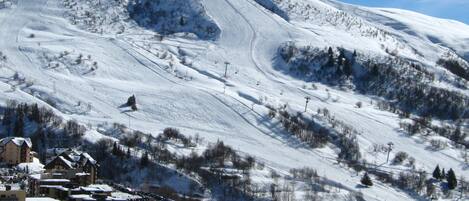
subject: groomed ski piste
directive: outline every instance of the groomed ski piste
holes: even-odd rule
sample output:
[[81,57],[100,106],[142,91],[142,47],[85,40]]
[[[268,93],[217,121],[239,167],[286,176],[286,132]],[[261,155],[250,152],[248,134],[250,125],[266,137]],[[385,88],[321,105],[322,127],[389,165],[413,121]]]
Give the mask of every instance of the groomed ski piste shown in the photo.
[[[364,188],[360,186],[361,175],[336,161],[338,150],[332,144],[322,148],[312,149],[285,131],[277,120],[268,118],[267,104],[275,106],[286,104],[291,112],[304,112],[305,97],[311,97],[305,116],[316,115],[318,109],[327,108],[334,117],[359,131],[358,139],[362,157],[384,171],[396,172],[408,171],[408,167],[386,163],[387,153],[375,153],[371,151],[373,144],[385,145],[391,141],[394,145],[390,158],[399,151],[404,151],[416,159],[416,167],[430,173],[436,165],[454,169],[460,176],[469,177],[468,165],[461,156],[461,150],[450,146],[438,151],[431,149],[429,140],[420,136],[408,136],[398,127],[401,120],[396,114],[380,110],[373,103],[376,97],[362,95],[351,90],[343,90],[316,82],[316,90],[311,84],[282,73],[277,64],[279,47],[287,42],[291,42],[323,48],[330,46],[352,49],[371,55],[386,55],[383,46],[398,48],[404,57],[434,64],[439,57],[450,51],[467,59],[469,52],[469,26],[458,22],[434,18],[408,11],[359,7],[335,2],[312,0],[296,0],[284,1],[278,5],[290,3],[308,3],[325,12],[339,10],[358,17],[365,22],[363,26],[377,27],[392,33],[380,39],[364,35],[359,30],[343,28],[325,21],[321,24],[303,19],[298,11],[292,9],[289,22],[266,9],[253,0],[200,0],[207,17],[221,29],[217,36],[209,39],[199,39],[192,34],[176,33],[157,40],[154,31],[131,22],[124,22],[124,31],[116,32],[112,26],[103,26],[100,32],[90,32],[78,24],[72,24],[65,13],[70,13],[60,0],[16,0],[8,7],[0,9],[0,51],[9,58],[0,67],[0,104],[10,100],[39,104],[50,108],[66,119],[74,119],[89,127],[85,139],[95,141],[105,136],[96,131],[100,125],[115,122],[125,124],[130,128],[158,135],[165,127],[174,127],[189,135],[198,134],[210,142],[221,140],[241,153],[250,154],[269,168],[286,175],[291,168],[311,167],[317,170],[320,176],[341,184],[344,192],[362,192],[366,200],[412,200],[420,198],[376,180],[372,188]],[[137,96],[139,111],[129,111],[120,107],[132,93]],[[74,58],[81,54],[84,58],[80,65],[71,65],[67,57]],[[86,8],[86,0],[73,0]],[[360,109],[354,105],[358,102],[364,103]],[[440,69],[429,69],[438,73],[444,71]],[[454,87],[443,82],[442,87]],[[461,90],[465,95],[469,94],[467,90]]]

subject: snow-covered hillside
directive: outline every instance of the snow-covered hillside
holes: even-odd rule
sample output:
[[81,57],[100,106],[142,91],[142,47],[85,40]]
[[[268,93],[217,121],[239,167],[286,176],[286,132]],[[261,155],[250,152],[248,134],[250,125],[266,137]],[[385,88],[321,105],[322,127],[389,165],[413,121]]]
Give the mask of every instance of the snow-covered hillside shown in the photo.
[[[210,142],[221,140],[241,153],[252,155],[269,169],[287,176],[293,168],[312,167],[322,177],[341,192],[329,192],[323,197],[328,200],[347,200],[350,192],[361,192],[366,200],[419,200],[428,199],[423,191],[416,193],[409,189],[398,188],[396,183],[380,181],[377,174],[372,175],[375,185],[369,188],[360,186],[360,178],[365,172],[339,162],[350,142],[359,144],[360,159],[353,162],[363,164],[370,171],[392,173],[396,178],[405,173],[421,172],[429,178],[435,166],[453,169],[458,176],[469,177],[467,150],[468,139],[450,139],[458,128],[462,136],[468,133],[469,91],[467,81],[463,76],[469,71],[469,26],[459,22],[437,19],[408,11],[359,7],[329,0],[191,0],[185,1],[107,0],[17,0],[7,7],[0,7],[0,105],[4,106],[7,100],[40,104],[50,108],[65,119],[74,119],[88,128],[85,139],[94,142],[105,135],[98,128],[115,122],[146,133],[159,134],[165,127],[174,127],[189,135],[200,135]],[[268,116],[272,109],[287,112],[323,129],[328,135],[325,143],[318,148],[313,148],[290,129],[285,127],[285,119]],[[432,121],[421,124],[413,136],[407,126],[419,121],[421,115],[437,117]],[[255,183],[268,189],[274,180],[257,171]],[[132,111],[122,106],[133,93],[137,97],[138,111]],[[400,152],[406,152],[410,158],[399,164],[390,162]],[[468,199],[455,191],[451,197],[438,192],[441,199]],[[342,72],[350,58],[352,70],[349,74],[336,74],[339,68]],[[304,188],[298,185],[296,199],[303,200]],[[388,162],[386,148],[391,141],[394,145]],[[450,134],[445,135],[436,128],[449,128]],[[375,65],[378,73],[373,77],[364,75],[371,74]],[[287,44],[295,44],[285,52]],[[308,68],[308,73],[297,70]],[[324,77],[314,77],[323,72]],[[407,95],[408,90],[416,93]]]

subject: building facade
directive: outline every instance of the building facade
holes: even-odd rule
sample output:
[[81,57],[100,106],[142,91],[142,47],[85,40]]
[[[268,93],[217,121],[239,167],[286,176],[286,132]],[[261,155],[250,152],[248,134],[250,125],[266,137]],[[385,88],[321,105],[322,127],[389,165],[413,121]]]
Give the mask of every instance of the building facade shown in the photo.
[[29,163],[33,161],[33,156],[31,153],[32,144],[30,139],[28,138],[12,137],[8,137],[0,140],[0,161],[9,165],[16,165],[20,163]]
[[5,186],[4,188],[0,189],[0,201],[25,201],[26,196],[26,192],[24,190],[16,189],[12,190],[10,186]]
[[44,167],[47,173],[60,174],[62,178],[71,180],[72,183],[82,186],[84,186],[96,183],[97,177],[97,171],[99,166],[96,161],[89,154],[84,152],[80,152],[73,150],[67,150],[55,157],[49,162]]

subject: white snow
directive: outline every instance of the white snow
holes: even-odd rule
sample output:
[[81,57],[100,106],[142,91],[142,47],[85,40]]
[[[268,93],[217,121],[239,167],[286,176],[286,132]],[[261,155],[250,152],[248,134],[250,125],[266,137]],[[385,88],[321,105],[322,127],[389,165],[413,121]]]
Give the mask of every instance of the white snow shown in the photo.
[[[278,47],[285,42],[293,41],[318,47],[335,46],[360,50],[371,55],[385,55],[384,47],[399,50],[400,55],[432,64],[451,47],[461,54],[466,54],[469,49],[464,42],[469,32],[467,25],[451,21],[441,20],[428,24],[433,18],[403,11],[346,6],[313,0],[290,0],[301,5],[291,10],[292,14],[290,23],[250,0],[201,0],[207,14],[220,28],[220,36],[214,41],[194,39],[170,35],[159,41],[154,38],[155,33],[137,26],[130,26],[121,34],[104,30],[103,34],[91,33],[71,24],[63,16],[64,8],[59,0],[18,0],[17,5],[7,9],[0,9],[0,50],[9,57],[5,67],[0,68],[0,104],[9,99],[27,102],[37,102],[52,108],[60,115],[67,119],[75,119],[91,128],[84,137],[91,142],[105,136],[94,130],[102,123],[122,123],[133,129],[156,134],[166,127],[178,127],[183,133],[193,135],[198,134],[210,141],[222,140],[240,152],[250,154],[270,168],[284,174],[291,168],[312,167],[318,170],[319,175],[340,183],[349,190],[363,192],[366,200],[410,200],[415,198],[386,184],[379,183],[371,188],[362,189],[358,187],[360,176],[343,166],[337,164],[335,150],[330,147],[312,150],[284,131],[277,122],[268,118],[266,108],[260,104],[278,105],[287,103],[292,111],[304,111],[304,96],[312,97],[306,115],[311,116],[320,108],[328,108],[334,116],[362,133],[358,138],[363,155],[369,161],[378,164],[385,170],[397,172],[406,170],[385,163],[386,153],[374,155],[367,151],[375,144],[386,144],[392,141],[395,145],[393,154],[403,150],[416,159],[417,166],[430,173],[437,164],[447,169],[453,168],[458,175],[469,177],[469,170],[455,148],[451,147],[441,151],[432,151],[421,137],[408,137],[399,128],[399,119],[397,115],[379,110],[369,103],[371,98],[348,91],[343,91],[317,83],[318,90],[301,88],[312,85],[283,74],[273,66]],[[358,18],[351,17],[361,28],[348,28],[320,18],[310,21],[299,17],[305,2],[317,8],[311,13],[329,13],[330,15],[315,14],[311,16],[335,16],[339,8]],[[87,75],[82,70],[90,66],[73,65],[69,60],[77,58],[80,53],[96,62],[100,68]],[[417,31],[414,36],[374,18],[379,15],[387,16],[386,20],[398,21],[406,25],[406,30]],[[136,95],[138,111],[134,112],[120,107],[132,93]],[[31,86],[19,85],[8,81],[16,71],[32,84]],[[71,52],[69,59],[60,61],[52,58],[65,51]],[[383,30],[391,33],[370,37],[367,30]],[[49,62],[66,64],[54,69],[47,68]],[[225,62],[229,62],[227,72],[227,78],[224,78]],[[364,103],[362,109],[354,106],[359,100]],[[430,35],[442,42],[428,42]],[[53,59],[48,61],[44,55]],[[34,38],[28,37],[33,32]],[[416,18],[416,22],[408,20]],[[288,7],[282,4],[280,8]]]
[[29,163],[22,163],[18,164],[16,168],[21,171],[28,170],[30,174],[31,173],[40,173],[44,171],[44,165],[40,162],[38,158],[33,158],[33,162]]

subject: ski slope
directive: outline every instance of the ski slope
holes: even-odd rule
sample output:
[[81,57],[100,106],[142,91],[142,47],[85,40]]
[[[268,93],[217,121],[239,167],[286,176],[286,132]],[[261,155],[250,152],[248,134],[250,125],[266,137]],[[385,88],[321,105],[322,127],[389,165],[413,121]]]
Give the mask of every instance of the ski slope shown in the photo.
[[[429,150],[429,142],[419,137],[408,137],[399,128],[399,119],[397,115],[378,109],[369,103],[374,99],[354,92],[340,90],[317,83],[318,90],[310,90],[310,84],[281,73],[275,66],[277,51],[281,44],[291,41],[323,47],[330,45],[357,48],[376,55],[385,54],[380,43],[393,44],[386,40],[382,42],[329,26],[313,24],[293,18],[289,23],[251,0],[201,0],[207,14],[219,27],[221,31],[219,38],[213,41],[192,39],[176,35],[168,36],[162,41],[151,40],[153,32],[136,26],[121,34],[101,34],[91,33],[71,24],[63,16],[64,9],[60,0],[18,0],[12,8],[0,9],[0,50],[8,56],[8,62],[0,70],[0,103],[13,99],[28,102],[37,102],[52,108],[65,119],[75,119],[95,130],[100,124],[118,122],[137,130],[155,134],[167,127],[177,127],[184,133],[193,135],[198,134],[213,142],[219,139],[241,152],[252,155],[269,167],[287,175],[290,168],[311,167],[317,169],[320,175],[342,184],[347,191],[363,191],[366,200],[407,200],[418,199],[388,185],[377,182],[372,188],[359,188],[360,176],[335,161],[337,151],[331,146],[312,150],[284,131],[278,123],[267,116],[268,111],[262,104],[280,105],[287,103],[291,111],[303,111],[305,95],[313,98],[305,115],[311,116],[320,108],[327,108],[338,119],[353,127],[362,133],[358,137],[362,154],[367,160],[381,166],[385,170],[398,172],[403,170],[386,163],[386,154],[373,155],[369,151],[374,143],[380,144],[395,143],[394,153],[405,151],[415,158],[417,166],[430,173],[437,164],[447,169],[453,168],[459,175],[469,177],[469,171],[457,149],[449,147],[441,151]],[[438,55],[450,48],[465,56],[469,50],[461,40],[469,40],[469,26],[460,23],[441,20],[441,29],[428,29],[425,16],[416,24],[407,19],[416,17],[414,13],[384,9],[358,8],[344,4],[308,0],[329,10],[339,8],[365,18],[384,27],[391,26],[390,32],[400,34],[398,38],[406,38],[408,43],[423,54],[407,54],[412,59],[423,59],[427,63],[433,63]],[[82,73],[73,66],[62,65],[52,68],[45,61],[44,55],[56,56],[66,50],[74,59],[78,54],[90,55],[92,60],[97,62],[99,68],[89,73]],[[136,95],[139,109],[136,113],[120,107],[132,93]],[[382,19],[388,20],[408,24],[407,29],[428,31],[411,36]],[[27,86],[11,79],[16,72],[33,85]],[[181,57],[191,61],[190,65],[181,64]],[[229,62],[226,79],[224,75],[225,62]],[[360,101],[364,103],[362,108],[356,108],[355,103]],[[401,51],[409,53],[411,48],[406,46]],[[459,31],[449,33],[448,29]],[[172,55],[163,58],[162,54]]]

